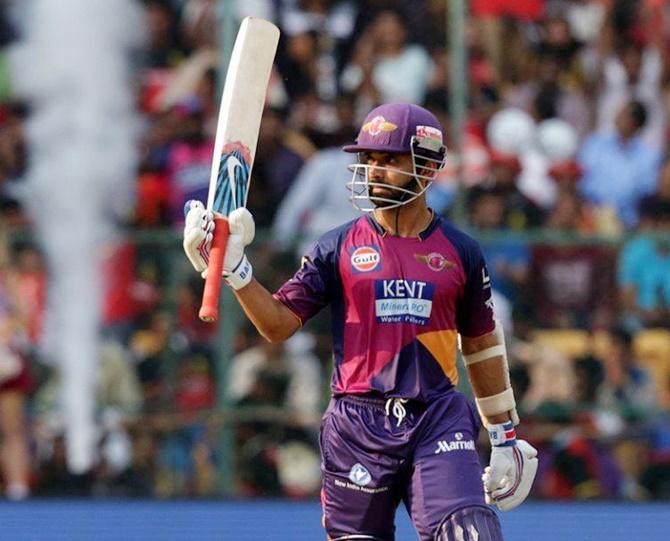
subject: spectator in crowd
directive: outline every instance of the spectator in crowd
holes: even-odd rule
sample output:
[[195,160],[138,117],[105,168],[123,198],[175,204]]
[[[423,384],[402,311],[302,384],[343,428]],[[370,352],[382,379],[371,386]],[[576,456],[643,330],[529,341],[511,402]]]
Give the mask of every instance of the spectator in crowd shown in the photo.
[[661,419],[651,424],[649,438],[651,442],[649,452],[649,460],[640,476],[640,482],[646,491],[650,499],[666,500],[670,499],[670,423],[665,419]]
[[342,73],[341,84],[346,91],[354,91],[367,103],[363,108],[383,102],[403,102],[420,103],[424,101],[431,69],[430,57],[424,48],[419,45],[407,43],[407,28],[401,12],[388,9],[379,13],[359,39],[351,62]]
[[666,79],[668,70],[666,45],[662,36],[665,14],[661,3],[616,1],[610,3],[610,8],[599,44],[598,69],[595,74],[601,81],[597,99],[597,130],[609,132],[619,123],[618,113],[629,101],[637,101],[646,109],[649,121],[640,126],[640,136],[651,148],[660,149],[665,145],[667,116],[662,94],[662,83]]
[[46,312],[47,278],[46,264],[43,255],[33,243],[16,243],[13,248],[13,258],[16,271],[16,287],[17,293],[25,309],[25,316],[26,346],[29,354],[34,355],[40,348],[43,334]]
[[526,196],[519,188],[518,181],[521,170],[521,164],[517,156],[503,153],[493,150],[490,155],[489,176],[480,185],[471,188],[471,197],[476,200],[480,191],[490,189],[487,187],[495,187],[495,192],[503,197],[504,205],[502,228],[513,231],[521,231],[540,227],[544,221],[544,213],[541,208]]
[[5,227],[13,226],[15,227],[26,226],[28,222],[27,218],[21,210],[19,201],[20,197],[21,180],[25,172],[27,161],[27,152],[25,136],[25,122],[28,112],[27,104],[17,101],[11,101],[0,106],[0,219]]
[[471,10],[477,27],[478,33],[482,35],[487,56],[491,60],[496,73],[502,76],[506,71],[509,49],[505,47],[510,28],[513,22],[518,20],[529,21],[538,21],[542,16],[545,0],[525,0],[521,2],[514,0],[503,0],[492,2],[485,0],[473,0]]
[[211,347],[216,337],[217,331],[216,327],[204,322],[198,316],[198,312],[202,301],[203,287],[203,283],[201,279],[189,281],[180,285],[176,294],[176,332],[184,339],[189,347]]
[[[554,231],[558,231],[566,233],[589,233],[594,231],[595,225],[593,219],[589,214],[587,206],[575,191],[567,187],[558,191],[557,199],[553,207],[547,217],[546,226]],[[569,179],[562,179],[567,183],[574,183]]]
[[331,107],[325,107],[323,102],[317,102],[318,111],[316,115],[320,115],[321,121],[317,118],[313,121],[305,114],[301,114],[305,109],[300,110],[298,103],[294,109],[294,113],[291,118],[294,127],[299,127],[302,133],[319,149],[323,149],[335,147],[340,148],[345,142],[356,136],[356,95],[349,93],[341,93],[337,97]]
[[278,54],[277,66],[284,80],[284,84],[289,99],[293,102],[299,98],[311,93],[315,93],[317,89],[317,80],[319,76],[319,35],[313,31],[307,31],[288,36],[286,40],[284,54]]
[[594,133],[587,138],[579,154],[579,162],[584,171],[584,175],[580,183],[581,192],[587,200],[597,206],[609,206],[615,208],[625,226],[630,229],[635,226],[638,220],[637,206],[640,199],[655,189],[662,155],[657,150],[649,146],[640,138],[639,133],[647,121],[647,111],[644,105],[637,101],[630,101],[617,113],[614,132]]
[[606,15],[606,4],[598,1],[582,0],[569,0],[567,1],[559,0],[561,10],[569,24],[571,34],[578,41],[584,43],[590,43],[595,41],[601,28]]
[[670,247],[667,238],[670,233],[670,204],[648,199],[640,210],[641,218],[638,233],[624,245],[619,256],[618,267],[618,285],[620,289],[620,299],[623,319],[627,328],[632,331],[637,331],[644,327],[667,326],[670,307]]
[[640,208],[655,209],[660,210],[670,203],[670,158],[666,158],[660,171],[655,192],[642,198],[640,202]]
[[0,461],[5,496],[13,500],[20,500],[29,496],[30,458],[30,453],[27,440],[26,397],[32,388],[33,382],[27,362],[26,352],[28,313],[23,299],[19,297],[18,276],[15,268],[10,265],[8,259],[9,255],[6,236],[0,232]]
[[617,411],[624,416],[637,417],[654,410],[657,406],[655,385],[651,376],[635,357],[633,350],[633,335],[623,328],[615,328],[609,333],[610,343],[607,354],[603,356],[604,376],[603,383],[598,392],[597,403],[602,406]]
[[187,48],[192,51],[217,48],[218,43],[219,23],[217,11],[218,8],[216,0],[181,0],[181,29]]
[[179,412],[189,414],[214,408],[216,400],[216,383],[213,378],[210,360],[203,354],[194,353],[183,356],[179,361],[175,392],[175,406]]
[[575,393],[574,402],[577,407],[590,409],[595,407],[598,399],[599,389],[604,379],[604,370],[601,360],[591,355],[577,358],[574,363],[575,373]]
[[175,106],[174,113],[178,121],[179,128],[176,134],[176,140],[170,149],[167,161],[167,177],[170,193],[170,215],[173,223],[179,223],[183,218],[183,204],[193,196],[206,197],[209,181],[214,143],[213,139],[206,137],[204,130],[203,104],[195,97]]
[[578,187],[583,173],[581,168],[575,159],[551,161],[548,173],[555,183],[557,190],[556,201],[549,213],[545,226],[552,229],[556,229],[571,233],[586,234],[598,232],[608,234],[620,232],[619,223],[615,215],[613,224],[606,219],[611,215],[596,212],[594,208],[582,198]]
[[573,126],[580,138],[587,134],[589,127],[589,111],[587,98],[583,89],[582,81],[581,58],[578,54],[581,44],[572,37],[567,21],[561,17],[551,17],[545,20],[542,30],[542,38],[533,52],[529,63],[528,76],[522,83],[509,87],[504,100],[507,105],[535,111],[536,119],[540,121],[549,118],[561,118]]
[[173,3],[169,0],[143,0],[148,38],[148,42],[145,52],[144,64],[149,68],[164,68],[173,67],[183,59],[185,52],[181,36],[178,13]]

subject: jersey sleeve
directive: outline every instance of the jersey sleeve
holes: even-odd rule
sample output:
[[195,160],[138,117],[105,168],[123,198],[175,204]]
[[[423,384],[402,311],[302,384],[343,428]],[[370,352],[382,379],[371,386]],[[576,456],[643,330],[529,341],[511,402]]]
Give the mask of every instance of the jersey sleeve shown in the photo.
[[288,307],[300,320],[302,325],[313,316],[322,308],[331,302],[331,296],[335,289],[337,278],[337,270],[336,252],[332,243],[324,242],[322,238],[302,259],[301,266],[294,276],[281,286],[273,296]]
[[463,257],[463,262],[466,280],[463,293],[458,303],[456,320],[458,332],[463,336],[470,337],[477,337],[492,332],[495,327],[493,302],[492,297],[491,282],[481,250],[476,242],[472,241],[468,244]]

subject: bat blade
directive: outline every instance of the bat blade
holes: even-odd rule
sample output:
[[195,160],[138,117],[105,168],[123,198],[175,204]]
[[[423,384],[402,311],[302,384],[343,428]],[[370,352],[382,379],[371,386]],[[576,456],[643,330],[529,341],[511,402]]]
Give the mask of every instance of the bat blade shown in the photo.
[[230,60],[220,107],[208,193],[207,208],[213,211],[217,217],[202,305],[198,316],[204,321],[216,321],[218,317],[218,305],[221,283],[221,275],[228,232],[226,217],[235,209],[246,205],[256,147],[265,98],[279,37],[279,29],[269,21],[248,16],[241,23]]

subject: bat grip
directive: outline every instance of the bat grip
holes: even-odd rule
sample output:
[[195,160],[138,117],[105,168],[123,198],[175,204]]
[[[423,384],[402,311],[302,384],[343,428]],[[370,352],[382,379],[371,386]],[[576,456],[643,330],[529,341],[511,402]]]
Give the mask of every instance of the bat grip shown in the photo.
[[215,224],[209,259],[207,276],[205,282],[201,307],[199,312],[199,316],[202,321],[209,322],[215,322],[218,318],[218,311],[222,277],[222,273],[224,260],[228,238],[230,234],[227,218],[215,216],[214,220]]

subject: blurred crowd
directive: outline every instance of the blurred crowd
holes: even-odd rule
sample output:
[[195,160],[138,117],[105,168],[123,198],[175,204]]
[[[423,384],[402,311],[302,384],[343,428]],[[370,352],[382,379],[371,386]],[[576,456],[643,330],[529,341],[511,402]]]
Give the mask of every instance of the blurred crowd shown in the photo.
[[[349,158],[339,147],[355,138],[361,118],[374,104],[404,100],[429,107],[444,122],[448,148],[460,143],[427,196],[433,209],[459,223],[481,241],[491,274],[497,312],[508,334],[512,379],[523,414],[522,436],[540,449],[542,459],[534,496],[549,499],[670,499],[670,93],[670,7],[663,0],[471,0],[467,19],[467,111],[461,139],[455,136],[448,112],[451,70],[446,0],[250,0],[226,3],[237,19],[252,13],[277,22],[282,32],[260,132],[248,205],[260,230],[252,255],[259,279],[274,289],[290,276],[306,247],[323,232],[356,216],[345,188]],[[178,243],[185,200],[206,198],[218,109],[221,59],[219,11],[215,0],[139,0],[145,17],[146,42],[133,59],[138,118],[141,122],[135,205],[126,213],[127,242],[108,249],[97,393],[100,433],[97,465],[91,473],[71,474],[66,467],[58,365],[41,343],[48,289],[48,267],[19,191],[30,165],[30,103],[14,92],[2,56],[20,37],[0,3],[0,397],[1,484],[7,497],[89,495],[108,497],[316,496],[319,490],[318,419],[327,401],[330,360],[327,313],[283,345],[267,344],[244,322],[226,343],[231,359],[220,361],[221,337],[196,317],[203,282],[187,268]]]

